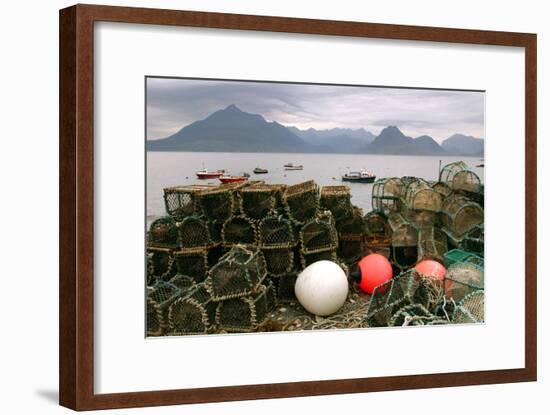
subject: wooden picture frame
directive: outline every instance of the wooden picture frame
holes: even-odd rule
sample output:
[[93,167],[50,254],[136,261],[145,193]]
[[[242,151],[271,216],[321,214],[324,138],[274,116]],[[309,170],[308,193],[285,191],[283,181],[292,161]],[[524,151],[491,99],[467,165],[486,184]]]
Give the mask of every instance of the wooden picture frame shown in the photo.
[[[537,229],[536,206],[537,172],[536,141],[537,116],[536,69],[537,40],[535,34],[409,26],[200,12],[87,5],[78,5],[60,10],[60,200],[60,292],[59,313],[60,404],[76,410],[86,410],[289,397],[487,384],[532,381],[537,380],[537,323],[536,270]],[[191,389],[101,394],[94,394],[94,285],[94,213],[93,192],[94,184],[93,41],[94,23],[98,21],[310,34],[487,45],[515,46],[525,49],[525,174],[526,182],[525,205],[525,251],[528,258],[525,262],[525,368],[516,369],[316,381]]]

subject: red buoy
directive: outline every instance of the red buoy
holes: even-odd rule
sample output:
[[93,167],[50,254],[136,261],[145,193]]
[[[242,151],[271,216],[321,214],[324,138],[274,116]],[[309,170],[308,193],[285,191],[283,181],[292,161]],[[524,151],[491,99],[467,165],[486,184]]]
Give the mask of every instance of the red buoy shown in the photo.
[[[359,261],[356,274],[352,276],[359,285],[361,290],[371,295],[376,287],[390,280],[393,275],[391,263],[389,262],[387,258],[379,254],[373,253],[363,258]],[[383,291],[378,291],[378,293],[383,293]]]
[[437,261],[431,260],[424,260],[420,262],[415,266],[416,271],[421,275],[429,277],[434,277],[442,281],[445,275],[446,271],[445,267]]

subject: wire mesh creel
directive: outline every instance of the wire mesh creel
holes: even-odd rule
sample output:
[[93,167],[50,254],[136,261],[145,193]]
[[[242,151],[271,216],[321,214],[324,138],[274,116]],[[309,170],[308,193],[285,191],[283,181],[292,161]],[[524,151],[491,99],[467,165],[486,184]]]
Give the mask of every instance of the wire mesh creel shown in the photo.
[[476,226],[484,223],[484,211],[478,204],[467,198],[457,194],[453,194],[444,200],[441,211],[440,219],[443,226],[447,229],[458,239]]
[[457,161],[444,166],[440,173],[440,181],[446,183],[449,187],[455,191],[462,191],[474,193],[483,193],[483,186],[479,177],[474,171],[470,170],[466,164],[462,161]]
[[414,180],[410,180],[405,189],[403,199],[405,205],[408,209],[416,211],[427,211],[438,212],[441,210],[442,200],[441,194],[432,188],[425,180],[416,178]]
[[404,185],[401,179],[396,177],[392,178],[376,179],[372,189],[372,206],[373,210],[383,213],[387,215],[390,213],[399,209],[401,204],[401,199],[404,194]]
[[313,218],[317,214],[319,207],[319,188],[315,181],[311,180],[302,183],[290,186],[286,190],[283,199],[290,219],[297,225],[302,225],[307,221]]

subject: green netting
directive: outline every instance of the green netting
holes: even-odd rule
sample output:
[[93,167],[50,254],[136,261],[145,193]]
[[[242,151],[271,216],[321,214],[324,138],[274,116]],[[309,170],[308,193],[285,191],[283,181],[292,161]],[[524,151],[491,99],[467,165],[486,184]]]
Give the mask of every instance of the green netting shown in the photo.
[[408,209],[417,211],[420,210],[438,212],[441,210],[442,201],[442,197],[440,193],[436,191],[423,179],[416,178],[413,180],[409,180],[405,188],[403,199],[404,204]]
[[176,222],[172,217],[163,217],[153,221],[150,226],[148,234],[148,247],[157,247],[176,248],[179,244],[179,237]]
[[171,335],[196,334],[207,333],[215,321],[216,305],[212,300],[204,285],[205,284],[198,284],[170,304],[168,312],[168,318]]
[[268,274],[275,276],[279,276],[288,273],[293,269],[294,265],[294,253],[291,249],[287,248],[283,248],[279,249],[264,249],[262,252],[266,262],[266,266]]
[[157,279],[161,279],[167,281],[175,274],[174,258],[172,254],[172,250],[164,248],[147,248],[148,264],[148,271]]
[[456,324],[479,323],[484,323],[484,291],[482,290],[472,292],[464,297],[460,303],[457,306],[452,316],[452,322]]
[[404,186],[402,180],[399,178],[385,178],[376,180],[373,186],[372,193],[372,206],[373,210],[383,213],[387,215],[391,212],[399,209],[401,205],[401,198],[404,194]]
[[258,245],[258,235],[256,226],[252,220],[245,216],[233,216],[224,223],[222,230],[222,241],[224,247],[231,247],[235,245],[240,245],[250,247],[254,247]]
[[321,190],[320,205],[322,209],[329,210],[337,223],[342,220],[345,219],[353,214],[353,206],[350,200],[350,190],[348,186],[340,185],[334,186],[324,186]]
[[482,256],[484,255],[484,224],[480,224],[475,226],[465,234],[461,242],[461,245],[464,249]]
[[259,220],[270,214],[277,207],[281,200],[282,195],[286,187],[285,185],[269,184],[258,184],[251,186],[245,187],[239,191],[239,199],[241,212],[248,217],[255,220]]
[[334,220],[330,211],[324,211],[308,222],[302,227],[300,234],[301,250],[303,254],[314,254],[314,253],[336,249],[338,242],[338,235],[335,226]]
[[258,227],[259,247],[263,249],[271,249],[290,248],[296,245],[296,235],[291,221],[280,214],[278,215],[274,215],[268,216],[262,219]]
[[210,231],[207,222],[200,217],[196,216],[187,216],[178,225],[179,236],[180,242],[180,246],[185,249],[205,249],[211,247],[214,243],[210,235]]
[[449,267],[445,276],[444,281],[445,294],[447,298],[452,299],[457,303],[460,301],[472,292],[484,289],[484,273],[483,268],[473,263],[459,263],[454,264]]
[[[444,258],[444,263],[447,268],[456,263],[468,262],[469,258],[476,257],[478,256],[473,253],[469,252],[459,249],[452,249],[445,253]],[[478,262],[475,259],[474,262]],[[482,258],[477,257],[480,259]]]
[[159,281],[152,287],[147,287],[147,319],[146,324],[148,336],[158,336],[164,334],[167,330],[169,326],[168,321],[168,310],[169,306],[174,300],[180,296],[181,290],[176,286],[167,282]]
[[237,208],[237,203],[235,199],[234,191],[239,188],[238,186],[228,185],[223,185],[210,190],[205,191],[200,194],[199,203],[201,210],[208,220],[213,221],[218,223],[222,223],[229,219]]
[[204,250],[193,250],[189,251],[185,250],[179,251],[174,253],[174,261],[177,272],[191,277],[196,282],[202,282],[206,277],[208,269],[208,252],[205,248]]
[[431,226],[433,227],[421,228],[418,233],[418,261],[426,260],[429,259],[436,260],[443,263],[445,255],[448,252],[447,237],[439,228]]
[[482,193],[483,187],[480,178],[476,173],[469,169],[467,165],[463,161],[454,162],[447,165],[440,171],[440,181],[446,183],[449,187],[455,191],[464,191],[474,193]]
[[219,302],[216,311],[216,323],[221,330],[232,332],[242,332],[253,331],[260,324],[264,321],[268,313],[275,305],[275,295],[273,287],[270,282],[267,286],[261,285],[258,290],[245,297],[235,298]]
[[216,301],[245,296],[251,294],[261,283],[267,274],[265,260],[263,256],[259,250],[249,250],[239,246],[235,246],[221,258],[219,262],[210,269],[206,281],[206,286],[212,297]]
[[319,186],[312,180],[290,186],[286,190],[284,196],[284,201],[289,217],[295,224],[302,225],[309,220],[315,217],[319,208]]
[[441,222],[444,227],[457,238],[461,238],[465,234],[476,226],[482,224],[484,220],[484,211],[478,204],[467,198],[457,194],[453,194],[444,200],[440,217]]
[[166,212],[170,215],[176,218],[180,218],[200,213],[200,207],[198,203],[198,200],[202,192],[209,190],[216,186],[210,185],[190,185],[188,186],[178,186],[166,188],[164,190],[164,199]]

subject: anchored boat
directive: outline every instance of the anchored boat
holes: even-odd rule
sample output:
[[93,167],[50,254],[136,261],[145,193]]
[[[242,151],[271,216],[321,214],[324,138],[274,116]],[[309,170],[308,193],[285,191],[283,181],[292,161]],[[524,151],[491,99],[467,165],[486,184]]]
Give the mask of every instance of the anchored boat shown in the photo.
[[284,165],[284,169],[287,170],[303,170],[303,165],[295,165],[292,163],[288,163]]
[[218,170],[214,172],[210,172],[205,168],[196,172],[198,179],[209,179],[218,178],[222,176],[225,173],[224,170]]
[[375,181],[376,177],[373,173],[368,171],[364,169],[363,169],[358,172],[349,172],[345,174],[342,176],[342,180],[345,181],[365,183],[372,183]]
[[248,177],[244,175],[240,176],[224,175],[223,175],[219,177],[219,179],[223,184],[228,183],[235,183],[242,182],[248,180]]
[[257,167],[253,170],[254,175],[255,174],[267,174],[268,172],[268,170],[263,168]]

